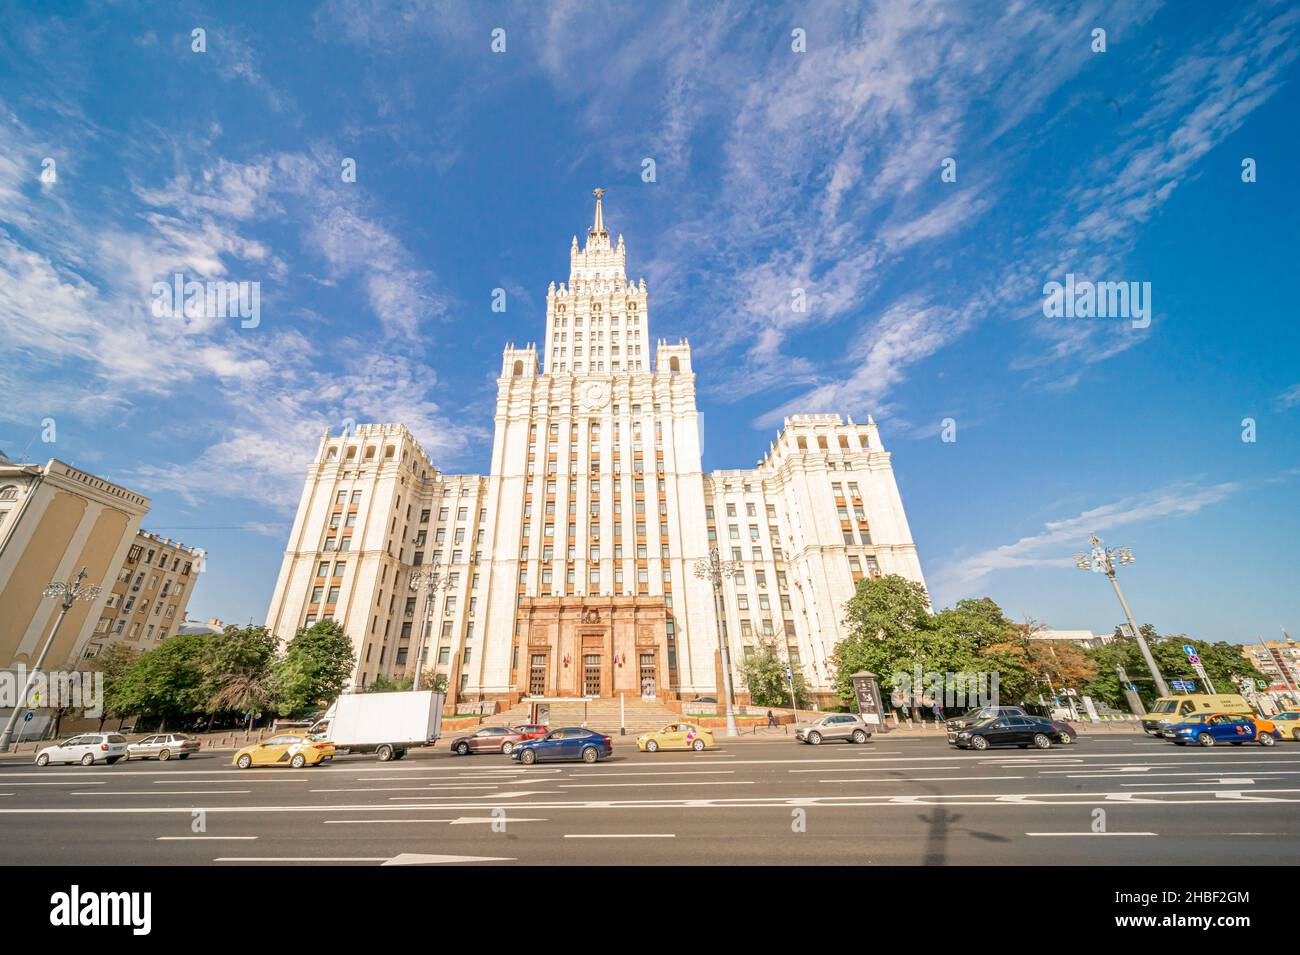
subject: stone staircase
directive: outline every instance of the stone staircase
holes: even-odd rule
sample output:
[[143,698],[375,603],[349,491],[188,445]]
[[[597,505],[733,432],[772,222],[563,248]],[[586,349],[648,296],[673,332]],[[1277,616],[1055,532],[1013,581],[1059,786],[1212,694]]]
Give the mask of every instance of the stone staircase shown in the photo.
[[[620,727],[620,700],[616,699],[598,699],[587,702],[580,700],[550,703],[549,725],[553,727],[585,725],[594,730],[616,735]],[[624,724],[629,735],[660,729],[663,725],[683,718],[678,714],[659,702],[628,698],[624,706]],[[503,725],[527,722],[530,716],[530,708],[525,702],[486,719],[483,725]]]

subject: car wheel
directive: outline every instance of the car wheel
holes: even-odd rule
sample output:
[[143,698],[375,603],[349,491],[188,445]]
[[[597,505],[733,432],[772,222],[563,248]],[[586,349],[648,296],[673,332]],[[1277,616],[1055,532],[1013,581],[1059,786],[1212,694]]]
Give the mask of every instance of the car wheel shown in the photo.
[[582,750],[581,756],[582,761],[589,764],[597,762],[599,758],[599,754],[595,748],[591,747],[587,747]]
[[647,741],[646,746],[646,752],[656,752],[659,748],[658,742],[652,739]]
[[704,740],[696,738],[692,743],[692,749],[696,751],[703,751],[705,748],[705,744]]
[[851,738],[853,743],[857,744],[861,744],[865,743],[868,737],[864,731],[860,729],[856,729],[853,733]]
[[1033,744],[1035,748],[1042,749],[1050,748],[1052,744],[1050,737],[1045,734],[1035,734],[1033,738]]
[[379,761],[384,762],[392,760],[394,755],[394,751],[392,746],[388,744],[381,744],[376,751],[377,757]]
[[970,743],[971,747],[977,750],[985,750],[990,746],[986,738],[982,736],[972,736]]
[[807,735],[807,740],[810,745],[820,745],[822,741],[822,737],[820,733],[814,731]]
[[245,754],[239,757],[235,765],[240,769],[247,769],[251,767],[252,764],[251,755]]
[[1065,745],[1071,744],[1075,741],[1075,737],[1071,734],[1067,732],[1062,732],[1060,735],[1060,742]]
[[461,756],[465,756],[469,754],[470,751],[469,744],[462,742],[455,747],[455,752]]
[[95,760],[93,754],[87,753],[82,757],[80,761],[81,765],[86,766],[92,765]]
[[299,769],[303,767],[306,763],[305,756],[300,753],[294,755],[291,760],[290,764],[292,768]]
[[1211,747],[1215,745],[1215,741],[1212,735],[1208,733],[1200,733],[1197,738],[1198,743],[1203,747]]
[[1298,728],[1293,729],[1292,734],[1293,739],[1300,742],[1300,727],[1296,727]]
[[1276,741],[1272,734],[1267,732],[1259,734],[1258,742],[1265,747],[1270,747],[1274,745]]
[[43,767],[48,765],[50,760],[48,754],[41,753],[35,761],[37,766]]
[[161,761],[168,761],[171,756],[170,750],[166,749],[160,751],[157,758]]
[[512,752],[514,745],[512,742],[508,741],[503,744],[501,750],[502,754],[508,755]]
[[528,765],[534,764],[537,760],[536,752],[532,749],[522,751],[520,759],[521,763]]

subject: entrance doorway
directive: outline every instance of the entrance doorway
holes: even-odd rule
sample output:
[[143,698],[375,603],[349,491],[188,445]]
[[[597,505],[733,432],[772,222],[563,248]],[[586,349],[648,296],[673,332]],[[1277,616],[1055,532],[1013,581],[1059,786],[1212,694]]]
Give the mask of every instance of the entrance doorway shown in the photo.
[[649,700],[655,698],[657,691],[656,680],[655,657],[654,653],[641,653],[639,657],[639,670],[642,698]]
[[584,656],[584,695],[598,698],[601,694],[601,658],[599,654],[589,654]]
[[533,696],[541,696],[545,694],[546,688],[546,654],[531,654],[529,681],[529,693]]

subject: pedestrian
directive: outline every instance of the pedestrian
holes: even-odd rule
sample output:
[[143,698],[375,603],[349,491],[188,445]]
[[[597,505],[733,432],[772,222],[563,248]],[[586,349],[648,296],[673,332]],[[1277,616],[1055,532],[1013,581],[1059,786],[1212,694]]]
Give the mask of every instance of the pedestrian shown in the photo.
[[940,702],[936,699],[932,705],[932,712],[936,723],[945,722],[944,717],[943,710]]
[[767,728],[773,728],[777,726],[777,722],[771,709],[767,710]]

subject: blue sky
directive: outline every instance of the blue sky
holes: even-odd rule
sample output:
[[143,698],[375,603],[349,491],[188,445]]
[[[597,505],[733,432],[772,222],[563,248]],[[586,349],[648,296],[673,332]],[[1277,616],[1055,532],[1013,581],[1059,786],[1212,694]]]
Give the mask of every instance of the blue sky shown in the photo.
[[[1110,629],[1121,617],[1108,587],[1071,564],[1092,530],[1139,556],[1123,575],[1137,616],[1165,631],[1241,641],[1300,631],[1300,343],[1292,291],[1300,186],[1295,175],[1299,9],[1293,2],[848,4],[376,3],[6,4],[0,15],[0,449],[40,461],[56,456],[151,496],[145,527],[207,549],[211,559],[190,606],[191,616],[262,620],[306,467],[321,432],[347,421],[405,421],[442,470],[482,473],[489,464],[494,382],[503,343],[542,338],[546,283],[566,278],[569,238],[590,223],[592,187],[606,187],[606,224],[626,237],[631,273],[648,281],[652,335],[691,339],[706,425],[706,468],[751,466],[792,411],[874,414],[890,451],[935,602],[989,594],[1013,614],[1064,628]],[[151,315],[151,286],[178,271],[191,278],[261,283],[261,323]],[[1042,286],[1066,277],[1152,283],[1153,321],[1045,317]],[[508,292],[504,314],[489,308],[496,287]],[[807,311],[792,310],[792,288],[806,289]],[[1256,160],[1257,182],[1241,181],[1245,157]],[[943,159],[956,159],[956,182],[941,180]],[[343,159],[356,159],[356,182],[342,181]],[[1106,29],[1106,52],[1092,51],[1094,28]],[[56,421],[56,442],[40,440],[45,418]],[[1243,418],[1255,419],[1256,441],[1242,441]],[[941,440],[943,419],[956,422],[956,442]],[[193,29],[205,30],[206,52],[192,51]],[[495,28],[505,30],[505,53],[490,49]]]

